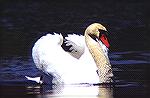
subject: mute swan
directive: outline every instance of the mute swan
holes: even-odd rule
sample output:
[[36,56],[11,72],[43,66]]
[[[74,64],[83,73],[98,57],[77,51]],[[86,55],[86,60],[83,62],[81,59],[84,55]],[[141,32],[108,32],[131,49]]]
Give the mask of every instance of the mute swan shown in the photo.
[[44,73],[53,75],[54,76],[53,83],[73,84],[88,83],[92,84],[101,83],[108,83],[112,82],[112,79],[113,75],[111,65],[109,61],[109,59],[107,55],[107,51],[109,47],[109,44],[107,38],[107,34],[106,36],[107,31],[105,27],[98,23],[94,23],[89,26],[86,28],[84,36],[80,35],[71,34],[64,38],[61,34],[57,34],[51,35],[53,34],[47,34],[47,35],[40,38],[35,44],[32,50],[32,56],[35,64],[37,68],[43,71]]

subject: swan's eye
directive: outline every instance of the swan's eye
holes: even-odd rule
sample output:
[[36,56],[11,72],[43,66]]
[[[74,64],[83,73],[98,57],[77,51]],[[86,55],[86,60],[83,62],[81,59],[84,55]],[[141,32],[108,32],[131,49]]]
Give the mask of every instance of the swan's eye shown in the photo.
[[104,30],[99,29],[98,31],[100,32],[99,38],[100,37],[103,35],[108,36],[108,32]]
[[99,38],[104,45],[108,48],[109,48],[110,44],[109,46],[108,35],[107,31],[103,30],[99,30],[99,34],[100,32],[99,37]]

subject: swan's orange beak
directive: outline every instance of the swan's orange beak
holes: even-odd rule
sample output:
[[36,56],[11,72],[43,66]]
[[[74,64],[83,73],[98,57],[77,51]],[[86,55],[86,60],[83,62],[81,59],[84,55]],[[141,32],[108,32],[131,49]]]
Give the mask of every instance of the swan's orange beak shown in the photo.
[[110,47],[109,41],[108,40],[105,34],[102,34],[100,37],[100,39],[104,45],[108,48]]

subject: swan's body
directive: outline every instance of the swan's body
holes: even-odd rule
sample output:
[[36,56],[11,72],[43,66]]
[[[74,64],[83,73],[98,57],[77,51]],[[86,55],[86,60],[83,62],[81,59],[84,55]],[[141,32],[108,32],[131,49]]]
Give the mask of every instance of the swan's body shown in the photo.
[[[96,30],[101,29],[106,31],[106,29],[102,25],[96,23],[91,25],[86,29],[84,36],[79,36],[74,34],[72,35],[68,35],[68,37],[64,38],[67,40],[65,44],[66,47],[69,46],[69,51],[65,51],[62,47],[64,43],[64,39],[61,34],[57,34],[51,35],[53,34],[47,34],[47,35],[40,38],[35,44],[32,50],[32,53],[33,59],[37,67],[38,68],[44,72],[48,74],[50,74],[54,76],[54,78],[53,82],[58,83],[70,84],[87,83],[107,83],[112,82],[111,77],[113,76],[110,63],[107,54],[107,48],[100,40],[99,42],[92,38],[94,37],[98,37],[100,35],[97,35],[99,31]],[[95,31],[95,34],[91,34],[94,33]],[[98,69],[98,74],[97,72]]]

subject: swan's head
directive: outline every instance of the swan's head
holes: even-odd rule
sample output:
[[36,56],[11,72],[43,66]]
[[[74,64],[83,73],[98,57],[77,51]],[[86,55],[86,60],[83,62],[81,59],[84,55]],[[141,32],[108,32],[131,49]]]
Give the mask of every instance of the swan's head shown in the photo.
[[109,44],[107,36],[108,34],[106,28],[102,25],[98,23],[94,23],[90,25],[90,27],[89,25],[85,31],[85,35],[89,35],[91,37],[95,40],[97,41],[101,41],[108,49],[110,45]]

